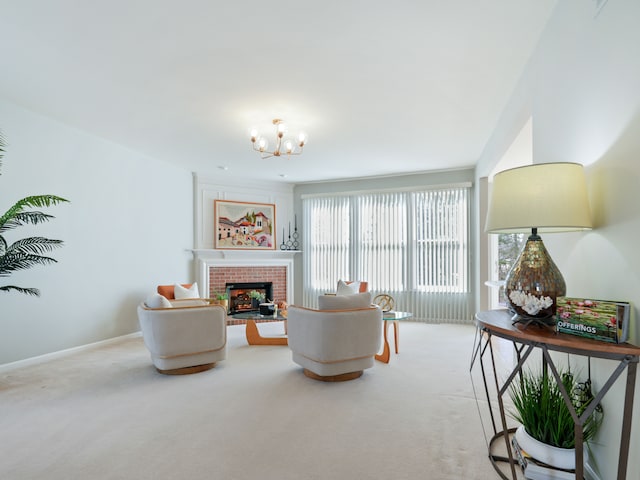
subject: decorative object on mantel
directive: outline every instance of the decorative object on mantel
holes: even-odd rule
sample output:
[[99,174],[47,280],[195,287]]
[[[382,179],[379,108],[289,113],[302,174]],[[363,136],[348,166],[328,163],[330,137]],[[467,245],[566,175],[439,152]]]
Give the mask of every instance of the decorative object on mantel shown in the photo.
[[296,251],[299,250],[299,234],[297,230],[297,216],[294,216],[294,231],[292,235],[291,230],[291,223],[289,222],[288,240],[285,242],[285,231],[283,227],[283,232],[282,241],[280,245],[280,250],[292,250]]
[[297,227],[297,217],[298,216],[294,215],[294,231],[292,237],[293,235],[293,249],[295,250],[299,250],[299,235]]
[[251,129],[251,140],[254,150],[260,152],[262,158],[264,159],[276,156],[286,155],[288,156],[301,154],[307,141],[307,136],[303,131],[298,134],[297,140],[287,139],[283,139],[286,132],[287,128],[282,119],[275,119],[271,122],[276,126],[276,144],[274,149],[269,150],[267,139],[259,134],[256,129]]
[[216,249],[270,250],[275,249],[276,242],[274,229],[275,225],[275,205],[256,203],[221,200],[214,200],[215,244]]
[[510,169],[498,173],[494,177],[485,230],[489,233],[516,233],[532,231],[520,255],[507,275],[505,282],[505,291],[510,309],[514,314],[513,320],[544,325],[555,325],[556,299],[566,294],[566,285],[562,275],[547,251],[538,232],[548,233],[587,230],[592,228],[585,178],[582,165],[575,163],[544,163]]

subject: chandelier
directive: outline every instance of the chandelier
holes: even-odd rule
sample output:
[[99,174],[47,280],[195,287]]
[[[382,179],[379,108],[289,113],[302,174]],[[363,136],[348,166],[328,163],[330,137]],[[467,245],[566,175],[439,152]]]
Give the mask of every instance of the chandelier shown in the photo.
[[286,126],[281,119],[275,119],[271,122],[276,126],[276,141],[275,148],[269,151],[267,138],[260,136],[255,128],[251,132],[251,140],[254,150],[260,152],[262,158],[264,159],[276,156],[286,155],[288,156],[301,154],[307,141],[307,135],[301,131],[296,140],[288,139],[283,139],[287,130]]

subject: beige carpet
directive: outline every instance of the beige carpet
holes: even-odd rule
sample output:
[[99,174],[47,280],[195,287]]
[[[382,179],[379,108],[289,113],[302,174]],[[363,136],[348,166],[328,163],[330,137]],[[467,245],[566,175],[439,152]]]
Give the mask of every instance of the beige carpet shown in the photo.
[[[400,355],[393,354],[389,364],[378,363],[357,380],[334,384],[311,381],[291,359],[288,347],[246,345],[243,326],[230,326],[228,357],[211,371],[185,376],[165,376],[154,371],[141,338],[131,338],[36,365],[0,373],[0,478],[5,480],[32,479],[298,479],[431,479],[438,480],[487,479],[498,478],[486,456],[486,446],[471,385],[469,365],[475,330],[472,326],[401,323]],[[282,330],[281,323],[259,325],[265,333]]]

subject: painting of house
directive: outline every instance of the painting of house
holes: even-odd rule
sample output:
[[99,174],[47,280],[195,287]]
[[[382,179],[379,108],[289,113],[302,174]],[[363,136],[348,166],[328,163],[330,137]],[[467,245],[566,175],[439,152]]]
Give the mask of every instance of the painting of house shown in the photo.
[[221,249],[275,249],[274,225],[275,219],[275,204],[260,204],[219,200],[215,200],[214,205],[216,232],[216,248]]

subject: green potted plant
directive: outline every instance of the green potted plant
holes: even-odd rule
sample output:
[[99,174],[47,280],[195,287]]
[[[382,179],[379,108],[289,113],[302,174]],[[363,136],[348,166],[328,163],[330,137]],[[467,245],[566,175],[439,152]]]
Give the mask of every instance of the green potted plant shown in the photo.
[[252,302],[252,308],[257,309],[259,308],[260,303],[264,301],[266,296],[265,293],[260,292],[256,290],[251,290],[249,293],[249,297],[251,298]]
[[224,307],[227,312],[228,310],[228,294],[225,292],[214,292],[213,297],[214,303],[218,304]]
[[[513,410],[509,414],[522,425],[516,430],[516,439],[521,448],[538,460],[558,468],[575,469],[575,427],[573,418],[553,375],[549,372],[523,372],[521,378],[515,378],[509,389],[510,396],[513,403]],[[589,381],[580,384],[570,372],[560,371],[559,374],[578,416],[584,412],[593,400]],[[583,439],[585,443],[593,438],[602,422],[603,416],[602,409],[599,404],[591,416],[585,422],[583,428]]]
[[[7,277],[17,270],[24,270],[37,265],[44,265],[57,262],[54,258],[44,255],[63,244],[61,240],[50,239],[42,237],[30,237],[17,240],[9,245],[3,234],[8,231],[24,225],[37,225],[54,218],[53,216],[34,209],[52,206],[69,200],[53,195],[37,195],[26,197],[19,200],[0,217],[0,277]],[[12,290],[29,295],[39,296],[40,292],[37,288],[15,286],[17,285],[0,285],[0,291],[8,291]],[[0,132],[0,167],[4,152],[4,140]]]

